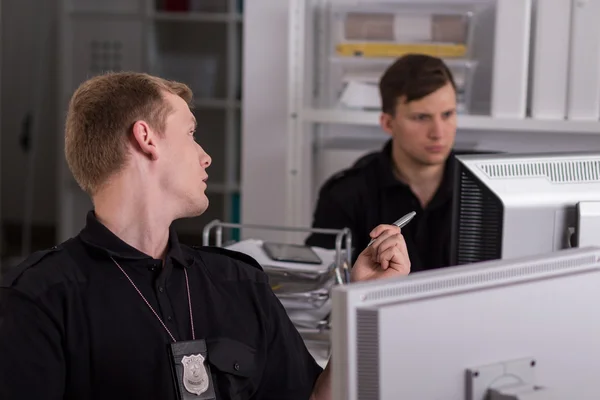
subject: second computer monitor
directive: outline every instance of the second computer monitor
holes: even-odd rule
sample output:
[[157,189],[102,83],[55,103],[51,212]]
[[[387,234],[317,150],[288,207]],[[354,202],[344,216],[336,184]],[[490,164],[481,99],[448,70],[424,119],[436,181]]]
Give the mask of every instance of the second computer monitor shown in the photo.
[[[586,216],[578,208],[585,210],[596,203],[600,206],[600,153],[565,153],[561,154],[494,154],[457,156],[454,198],[454,212],[452,232],[451,254],[452,264],[459,265],[489,260],[541,254],[577,246],[583,231],[579,225]],[[585,244],[596,244],[593,239]]]
[[583,249],[570,249],[539,256],[485,262],[421,272],[407,277],[371,281],[339,286],[333,290],[332,330],[333,400],[385,400],[389,399],[432,400],[555,399],[600,400],[598,377],[600,370],[600,319],[597,309],[600,297],[600,247]]

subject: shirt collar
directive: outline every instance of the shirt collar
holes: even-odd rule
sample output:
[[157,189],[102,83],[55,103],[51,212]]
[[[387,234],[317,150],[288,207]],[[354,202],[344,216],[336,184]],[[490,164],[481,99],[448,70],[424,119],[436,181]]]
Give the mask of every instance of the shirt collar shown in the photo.
[[[86,225],[79,235],[84,243],[112,257],[131,260],[151,260],[152,257],[142,252],[123,241],[105,226],[97,219],[93,210],[88,212],[86,219]],[[167,257],[184,267],[188,266],[176,233],[172,225],[169,229],[169,235]]]
[[[378,174],[382,187],[388,187],[407,186],[396,177],[394,173],[394,166],[392,158],[392,141],[391,139],[387,141],[379,155],[377,163]],[[443,179],[439,190],[443,191],[444,195],[451,195],[453,191],[454,181],[455,152],[453,150],[446,161]]]
[[394,165],[392,157],[392,141],[391,139],[387,141],[379,155],[379,157],[377,161],[378,173],[381,185],[384,187],[407,186],[396,177],[394,173]]

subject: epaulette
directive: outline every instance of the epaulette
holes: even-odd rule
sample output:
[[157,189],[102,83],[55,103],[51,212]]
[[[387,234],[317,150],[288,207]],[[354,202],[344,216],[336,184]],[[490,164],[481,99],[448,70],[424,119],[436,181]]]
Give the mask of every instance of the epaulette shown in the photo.
[[191,246],[196,250],[218,254],[226,256],[245,263],[253,267],[263,271],[262,266],[252,257],[244,253],[220,247],[212,246]]
[[49,255],[57,252],[61,250],[61,246],[55,246],[48,249],[38,251],[33,253],[23,261],[19,264],[14,267],[10,268],[7,273],[3,274],[0,284],[0,287],[8,287],[12,286],[19,277],[29,268],[36,265]]
[[381,153],[382,152],[378,151],[377,152],[373,152],[365,155],[360,158],[353,164],[352,168],[361,168],[369,164],[373,161],[377,159],[381,154]]
[[369,165],[372,161],[376,160],[380,153],[381,152],[374,152],[365,155],[360,158],[350,167],[342,170],[336,173],[327,179],[323,184],[321,188],[322,191],[326,191],[338,182],[344,178],[352,176],[357,173],[361,171],[365,166]]

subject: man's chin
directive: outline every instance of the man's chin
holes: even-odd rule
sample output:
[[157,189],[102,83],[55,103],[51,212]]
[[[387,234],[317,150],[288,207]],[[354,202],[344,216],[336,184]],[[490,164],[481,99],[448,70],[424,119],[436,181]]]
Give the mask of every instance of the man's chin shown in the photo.
[[207,210],[209,206],[209,200],[206,198],[203,203],[199,204],[197,209],[196,212],[196,216],[199,216],[205,213]]
[[204,214],[208,208],[209,204],[209,200],[205,197],[203,200],[196,202],[193,206],[189,207],[186,213],[186,218],[191,218],[198,217]]
[[444,154],[439,153],[441,154],[428,154],[420,159],[420,160],[423,165],[430,166],[437,166],[445,164],[448,157],[448,155],[444,153]]

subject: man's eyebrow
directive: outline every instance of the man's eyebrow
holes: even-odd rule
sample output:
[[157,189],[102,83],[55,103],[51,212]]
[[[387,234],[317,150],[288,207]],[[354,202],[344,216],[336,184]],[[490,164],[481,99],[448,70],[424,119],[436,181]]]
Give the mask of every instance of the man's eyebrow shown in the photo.
[[433,114],[426,112],[415,111],[410,113],[412,114],[410,115],[417,116],[427,116],[431,117]]
[[[424,112],[417,111],[411,112],[411,115],[426,116],[430,117],[434,115],[433,113],[422,111]],[[456,112],[456,108],[451,108],[442,112],[441,114],[445,114],[452,113]]]

